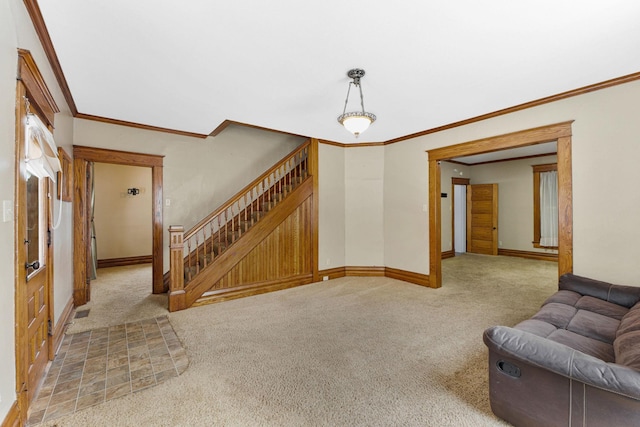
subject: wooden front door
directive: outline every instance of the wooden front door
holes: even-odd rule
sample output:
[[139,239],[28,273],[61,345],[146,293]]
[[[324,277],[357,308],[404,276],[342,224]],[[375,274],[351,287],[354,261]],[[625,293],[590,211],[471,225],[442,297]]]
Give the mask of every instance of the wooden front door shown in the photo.
[[482,254],[497,255],[498,251],[498,184],[478,184],[467,186],[467,252]]
[[47,279],[47,265],[39,268],[27,282],[26,287],[25,301],[28,325],[27,330],[27,338],[28,344],[26,361],[27,365],[28,379],[27,383],[28,399],[32,400],[49,359],[49,282]]
[[[52,263],[51,232],[51,195],[53,190],[51,180],[45,177],[39,177],[27,172],[22,159],[17,167],[22,172],[17,175],[17,192],[18,200],[16,214],[17,263],[16,298],[17,340],[19,348],[17,350],[18,381],[18,393],[21,399],[32,400],[50,357],[50,327],[52,315],[51,304]],[[23,145],[18,143],[18,159],[24,158]]]

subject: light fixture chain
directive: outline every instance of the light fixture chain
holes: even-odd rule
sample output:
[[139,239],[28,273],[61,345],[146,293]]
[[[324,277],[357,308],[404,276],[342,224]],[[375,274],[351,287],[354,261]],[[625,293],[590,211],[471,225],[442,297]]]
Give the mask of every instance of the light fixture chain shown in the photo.
[[363,97],[362,89],[360,84],[358,84],[359,92],[360,90],[360,95],[362,111],[364,113],[365,111]]
[[348,86],[347,97],[346,95],[345,103],[343,111],[343,115],[344,114],[346,113],[347,105],[348,103],[351,86],[354,83],[350,82]]

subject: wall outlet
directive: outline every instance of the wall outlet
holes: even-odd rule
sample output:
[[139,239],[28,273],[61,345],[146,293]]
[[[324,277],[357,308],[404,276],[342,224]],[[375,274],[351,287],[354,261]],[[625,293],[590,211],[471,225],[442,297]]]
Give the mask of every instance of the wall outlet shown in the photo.
[[171,199],[168,199],[168,197],[165,201],[165,205],[168,206],[172,205],[171,204]]
[[502,241],[499,241],[498,243],[501,248],[503,243],[502,242]]
[[331,263],[329,258],[326,259],[326,264],[327,266],[331,264],[329,263]]
[[328,281],[329,280],[329,276],[323,276],[323,281]]

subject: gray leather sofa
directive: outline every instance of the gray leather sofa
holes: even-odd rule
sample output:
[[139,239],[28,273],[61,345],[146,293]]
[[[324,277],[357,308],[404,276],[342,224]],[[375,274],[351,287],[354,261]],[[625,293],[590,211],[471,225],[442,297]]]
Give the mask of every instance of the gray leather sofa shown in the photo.
[[535,315],[513,327],[499,326],[491,327],[484,332],[484,341],[489,350],[489,390],[492,411],[499,417],[517,426],[640,426],[640,288],[615,285],[569,274],[560,277],[558,292],[551,296]]

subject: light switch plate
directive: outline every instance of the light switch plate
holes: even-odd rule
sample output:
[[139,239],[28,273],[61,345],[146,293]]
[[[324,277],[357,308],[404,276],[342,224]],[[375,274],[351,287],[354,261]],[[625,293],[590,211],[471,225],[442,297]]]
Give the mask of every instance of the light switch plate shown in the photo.
[[7,222],[12,221],[13,217],[13,202],[10,200],[3,200],[3,222]]

